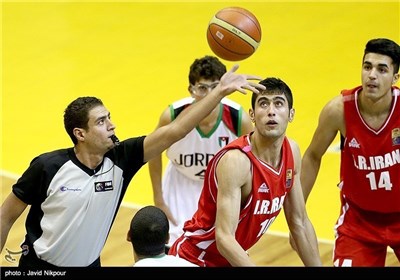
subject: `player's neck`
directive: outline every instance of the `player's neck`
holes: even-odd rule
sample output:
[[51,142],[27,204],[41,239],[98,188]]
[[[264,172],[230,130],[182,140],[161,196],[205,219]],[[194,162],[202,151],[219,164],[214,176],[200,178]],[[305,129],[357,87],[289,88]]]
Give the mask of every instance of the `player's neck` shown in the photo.
[[266,142],[266,138],[259,136],[256,130],[251,136],[250,140],[252,148],[252,152],[257,158],[275,168],[278,168],[281,162],[281,157],[282,145],[283,139],[268,139]]
[[371,128],[378,129],[383,125],[391,111],[393,99],[391,95],[386,95],[379,99],[374,100],[365,96],[361,94],[358,99],[358,104],[361,116],[364,120]]

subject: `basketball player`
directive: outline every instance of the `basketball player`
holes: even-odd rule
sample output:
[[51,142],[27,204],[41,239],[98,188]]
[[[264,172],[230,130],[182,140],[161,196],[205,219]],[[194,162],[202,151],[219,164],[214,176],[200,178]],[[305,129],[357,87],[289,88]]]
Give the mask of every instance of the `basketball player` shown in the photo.
[[204,183],[197,210],[191,219],[185,222],[183,235],[177,239],[170,249],[169,254],[178,256],[202,267],[215,266],[251,266],[255,265],[246,251],[258,241],[277,217],[283,207],[288,226],[298,248],[297,252],[306,266],[322,266],[315,232],[306,212],[300,180],[301,156],[297,142],[286,137],[287,124],[294,119],[293,99],[291,90],[281,79],[269,78],[259,82],[267,88],[259,94],[253,94],[251,103],[250,116],[255,124],[255,130],[249,134],[241,136],[224,147],[213,157],[207,167]]
[[[252,131],[253,127],[250,117],[239,104],[224,98],[199,124],[184,137],[169,147],[166,152],[168,163],[162,181],[162,156],[160,155],[149,161],[149,169],[153,190],[154,204],[163,210],[169,218],[170,224],[170,246],[183,232],[183,225],[186,220],[190,219],[195,212],[202,187],[206,166],[213,155],[222,147],[239,136]],[[203,99],[213,88],[217,86],[222,76],[226,72],[226,68],[216,56],[205,56],[194,61],[190,67],[188,78],[189,82],[188,90],[191,96],[175,102],[166,108],[160,117],[157,129],[170,123],[187,107]]]
[[25,239],[21,246],[24,252],[20,259],[19,266],[34,269],[59,266],[101,266],[100,255],[119,207],[130,181],[136,173],[147,161],[163,152],[167,148],[190,132],[225,96],[237,90],[246,94],[248,89],[256,92],[265,88],[248,79],[261,79],[254,75],[234,74],[239,65],[236,65],[222,77],[219,84],[203,99],[181,113],[176,120],[146,136],[135,137],[119,142],[115,135],[115,126],[110,118],[110,113],[100,99],[93,97],[80,97],[69,104],[64,113],[64,126],[75,146],[46,153],[33,159],[30,165],[13,187],[12,191],[0,208],[1,233],[0,238],[2,251],[11,227],[28,205],[30,207],[26,222],[26,232]]
[[383,38],[369,40],[365,47],[362,63],[361,76],[361,85],[349,90],[343,90],[341,94],[327,103],[320,113],[319,122],[310,144],[305,152],[302,164],[302,173],[301,180],[306,201],[318,175],[322,157],[339,131],[341,138],[341,158],[340,181],[338,185],[340,189],[341,199],[340,215],[335,226],[335,242],[333,260],[334,266],[384,266],[388,246],[392,248],[400,261],[400,90],[393,85],[399,80],[400,48],[398,44],[391,40]]
[[127,236],[127,240],[132,244],[135,263],[134,264],[135,267],[141,267],[145,266],[147,267],[176,266],[178,267],[183,266],[197,266],[184,259],[165,254],[165,247],[168,242],[169,236],[169,222],[167,217],[163,211],[159,208],[154,206],[146,206],[138,210],[132,219]]

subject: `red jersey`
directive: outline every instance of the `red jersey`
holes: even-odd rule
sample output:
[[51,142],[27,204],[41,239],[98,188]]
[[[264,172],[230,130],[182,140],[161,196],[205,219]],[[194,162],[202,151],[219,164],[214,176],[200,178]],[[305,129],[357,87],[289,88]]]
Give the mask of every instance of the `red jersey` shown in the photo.
[[344,111],[346,130],[346,136],[344,139],[341,153],[340,186],[342,193],[347,201],[355,206],[364,210],[382,213],[400,213],[400,101],[399,99],[400,91],[397,87],[393,87],[393,98],[391,110],[386,120],[380,128],[376,130],[368,126],[362,117],[357,104],[357,97],[362,87],[357,87],[353,89],[342,91],[344,106]]
[[191,220],[186,221],[184,228],[184,233],[173,245],[170,249],[169,254],[177,255],[201,266],[230,266],[229,262],[223,257],[220,254],[216,247],[215,235],[216,204],[218,192],[218,181],[216,177],[216,167],[220,159],[228,150],[235,149],[240,149],[251,160],[252,184],[252,190],[245,205],[241,208],[235,238],[245,251],[255,244],[267,230],[280,212],[286,195],[293,186],[294,178],[294,161],[292,151],[288,140],[285,136],[282,149],[282,157],[280,166],[277,170],[256,158],[251,150],[251,145],[249,139],[249,135],[243,135],[224,147],[213,157],[208,166],[206,172],[202,191],[198,205],[198,209],[193,216]]

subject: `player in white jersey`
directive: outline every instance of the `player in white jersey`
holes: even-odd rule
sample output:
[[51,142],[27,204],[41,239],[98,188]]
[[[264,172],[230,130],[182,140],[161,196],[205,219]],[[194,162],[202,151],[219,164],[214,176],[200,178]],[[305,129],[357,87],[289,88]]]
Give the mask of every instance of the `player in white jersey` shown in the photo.
[[[231,100],[224,98],[207,117],[202,120],[199,124],[182,139],[169,147],[166,152],[168,162],[162,177],[162,156],[155,158],[149,162],[149,169],[153,190],[154,204],[165,212],[170,222],[170,241],[168,245],[172,244],[183,232],[182,228],[185,221],[190,219],[197,208],[198,201],[202,187],[206,166],[215,153],[234,139],[253,130],[253,126],[250,118],[241,105]],[[166,125],[175,119],[183,110],[204,97],[212,89],[217,86],[221,77],[226,71],[226,67],[214,56],[205,56],[194,61],[190,67],[189,76],[189,85],[188,89],[191,96],[177,101],[168,106],[161,115],[157,128]]]

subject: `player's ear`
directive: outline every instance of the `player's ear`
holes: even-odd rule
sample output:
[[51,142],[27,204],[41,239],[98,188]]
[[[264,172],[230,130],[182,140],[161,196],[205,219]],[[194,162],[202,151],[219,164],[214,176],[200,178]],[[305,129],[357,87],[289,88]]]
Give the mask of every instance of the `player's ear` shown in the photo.
[[188,90],[191,95],[195,94],[193,92],[193,88],[191,84],[189,84],[188,89]]
[[130,230],[128,230],[126,239],[127,239],[128,242],[131,242],[130,234]]
[[396,73],[393,78],[392,84],[394,84],[392,85],[396,84],[399,79],[400,75],[399,73]]
[[289,117],[289,122],[292,122],[294,118],[295,113],[295,109],[293,107],[291,110],[290,108]]
[[250,108],[249,111],[249,115],[251,119],[252,122],[255,123],[255,119],[254,112],[252,108]]

